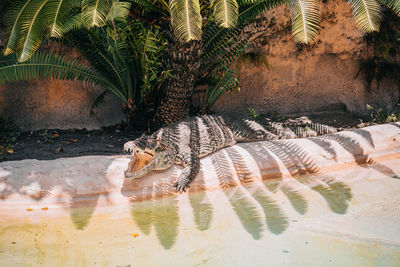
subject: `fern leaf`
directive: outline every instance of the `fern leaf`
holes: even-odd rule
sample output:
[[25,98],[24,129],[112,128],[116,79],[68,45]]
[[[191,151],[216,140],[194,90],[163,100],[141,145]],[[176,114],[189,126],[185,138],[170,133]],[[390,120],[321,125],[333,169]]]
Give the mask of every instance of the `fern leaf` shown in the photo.
[[202,35],[202,18],[200,12],[200,7],[199,0],[169,0],[169,6],[171,18],[171,24],[174,31],[176,37],[181,41],[200,40]]
[[71,7],[69,1],[65,0],[49,0],[42,11],[46,14],[45,18],[46,22],[46,26],[48,27],[49,33],[51,37],[60,38],[62,37],[64,33],[62,30],[62,25],[67,21],[70,16],[71,12]]
[[289,5],[291,13],[292,27],[292,35],[295,41],[301,43],[312,43],[316,37],[318,33],[320,26],[321,17],[319,11],[319,2],[315,0],[290,0]]
[[213,88],[208,89],[205,96],[206,102],[208,109],[211,108],[218,98],[224,93],[228,91],[233,89],[238,88],[238,81],[235,74],[235,73],[236,72],[229,68],[226,68],[222,75],[220,75],[218,82]]
[[44,31],[43,25],[45,21],[43,16],[47,15],[43,12],[42,12],[45,5],[47,4],[48,0],[39,0],[35,1],[32,1],[30,5],[26,7],[24,11],[21,15],[21,24],[19,25],[22,38],[21,42],[21,53],[18,60],[22,62],[29,59],[36,51],[40,45],[43,37]]
[[348,0],[349,4],[350,4],[352,9],[352,13],[357,25],[365,32],[369,32],[378,31],[380,26],[381,16],[381,8],[378,2],[374,0]]
[[391,9],[398,15],[400,15],[400,1],[398,0],[379,0],[379,2],[380,2],[384,5]]
[[123,100],[123,96],[112,83],[106,79],[100,74],[79,63],[79,61],[67,59],[49,54],[45,54],[37,51],[32,57],[32,58],[24,62],[16,63],[16,59],[15,55],[8,56],[0,59],[0,84],[3,84],[7,82],[13,82],[34,79],[49,79],[51,78],[63,80],[75,80],[88,83],[89,84],[99,85],[112,92]]
[[5,47],[4,54],[6,56],[16,51],[17,46],[20,34],[19,27],[21,23],[21,16],[25,9],[30,3],[33,0],[29,0],[27,1],[17,1],[15,4],[11,5],[11,6],[8,17],[6,21],[13,21],[13,22],[10,28],[10,36]]
[[124,2],[114,1],[106,17],[106,21],[108,22],[115,21],[119,21],[126,22],[126,19],[129,13],[129,12],[131,5],[129,2]]
[[235,26],[236,26],[238,18],[238,5],[236,1],[237,0],[214,0],[213,4],[213,8],[215,20],[217,25],[221,27],[227,28],[231,28]]
[[107,15],[112,5],[112,0],[82,0],[82,15],[84,26],[87,28],[99,26],[102,26],[106,24],[106,21]]

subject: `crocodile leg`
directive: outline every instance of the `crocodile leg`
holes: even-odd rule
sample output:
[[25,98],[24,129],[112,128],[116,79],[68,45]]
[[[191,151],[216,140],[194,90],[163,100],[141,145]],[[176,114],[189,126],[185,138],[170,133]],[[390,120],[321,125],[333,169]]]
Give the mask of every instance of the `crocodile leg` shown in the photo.
[[173,185],[176,187],[176,191],[181,192],[186,191],[186,189],[194,178],[195,178],[198,173],[200,169],[200,157],[195,153],[191,153],[190,157],[185,158],[184,168],[182,172],[178,178],[178,181]]
[[184,168],[181,174],[178,178],[178,180],[175,184],[176,190],[180,192],[186,191],[186,189],[190,183],[195,177],[198,173],[200,168],[200,138],[199,127],[195,118],[189,122],[190,133],[189,142],[189,149],[183,153],[183,164]]

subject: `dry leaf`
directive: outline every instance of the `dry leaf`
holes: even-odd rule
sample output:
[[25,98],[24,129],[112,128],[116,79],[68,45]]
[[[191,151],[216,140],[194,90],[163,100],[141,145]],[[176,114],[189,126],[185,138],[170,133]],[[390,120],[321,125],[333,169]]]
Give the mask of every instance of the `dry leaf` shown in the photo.
[[58,133],[54,133],[53,136],[53,138],[58,138],[59,136],[59,134]]
[[6,150],[9,154],[13,154],[14,152],[14,150],[12,149],[6,149]]
[[135,238],[139,236],[139,234],[138,233],[134,233],[131,235]]
[[48,207],[42,207],[44,208],[40,208],[43,210],[48,210]]
[[71,142],[78,142],[78,140],[76,139],[70,139]]
[[28,211],[33,211],[33,209],[29,208],[25,209]]

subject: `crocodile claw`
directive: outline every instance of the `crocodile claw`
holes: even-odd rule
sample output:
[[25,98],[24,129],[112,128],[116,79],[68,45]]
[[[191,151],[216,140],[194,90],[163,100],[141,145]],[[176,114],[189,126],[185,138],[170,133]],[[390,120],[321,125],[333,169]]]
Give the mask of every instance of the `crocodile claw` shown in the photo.
[[176,192],[183,193],[181,192],[186,192],[186,189],[190,186],[184,185],[180,185],[177,181],[174,185],[175,189],[176,187]]

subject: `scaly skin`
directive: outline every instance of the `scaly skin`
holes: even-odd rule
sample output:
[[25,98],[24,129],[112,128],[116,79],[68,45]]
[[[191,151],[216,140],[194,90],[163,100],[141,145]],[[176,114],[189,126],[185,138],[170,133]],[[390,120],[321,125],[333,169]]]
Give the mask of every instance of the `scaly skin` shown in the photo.
[[303,118],[285,123],[277,123],[265,118],[263,122],[248,119],[236,121],[230,124],[220,116],[213,116],[206,115],[189,118],[162,128],[149,136],[143,136],[133,141],[127,142],[124,146],[124,150],[139,154],[146,153],[154,159],[141,169],[135,173],[132,171],[133,157],[125,174],[125,178],[138,178],[143,176],[154,170],[161,170],[169,168],[173,164],[182,164],[184,168],[175,185],[177,191],[182,192],[186,190],[190,183],[198,173],[200,168],[200,158],[204,157],[224,147],[232,146],[238,142],[248,142],[314,136],[329,133],[336,132],[336,129],[325,125],[317,124],[313,124],[309,121]]

